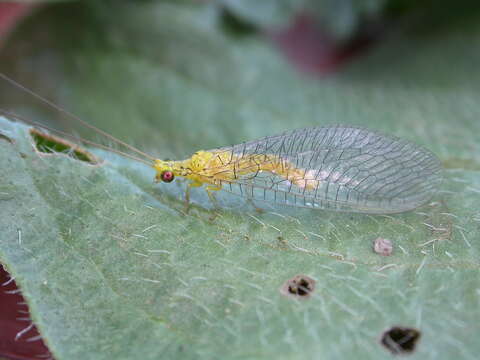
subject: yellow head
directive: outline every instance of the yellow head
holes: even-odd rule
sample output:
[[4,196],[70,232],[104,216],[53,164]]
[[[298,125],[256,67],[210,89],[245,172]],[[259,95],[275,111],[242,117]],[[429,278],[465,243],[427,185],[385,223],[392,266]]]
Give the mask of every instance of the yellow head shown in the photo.
[[154,161],[153,167],[156,171],[155,181],[160,183],[160,181],[169,183],[173,181],[175,177],[179,176],[181,177],[185,177],[193,181],[202,182],[201,179],[208,167],[209,163],[213,157],[213,153],[204,151],[197,151],[191,158],[181,161],[166,161],[158,159]]
[[158,182],[162,181],[168,183],[173,181],[175,177],[181,175],[181,174],[175,172],[175,162],[173,161],[165,161],[158,159],[154,161],[153,169],[154,168],[156,172],[155,181]]

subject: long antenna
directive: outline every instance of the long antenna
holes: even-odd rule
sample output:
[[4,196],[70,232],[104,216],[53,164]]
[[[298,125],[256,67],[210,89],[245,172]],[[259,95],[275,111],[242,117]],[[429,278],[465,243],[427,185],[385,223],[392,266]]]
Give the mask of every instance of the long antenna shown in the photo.
[[83,120],[77,116],[64,109],[52,102],[44,98],[30,89],[24,86],[0,72],[0,77],[2,78],[12,85],[17,87],[21,89],[31,95],[45,104],[65,115],[74,119],[84,126],[90,129],[123,146],[153,161],[156,159],[148,154],[139,150],[131,145],[122,141],[118,139],[106,132],[94,126]]
[[145,160],[124,152],[109,147],[77,136],[72,135],[66,132],[52,128],[38,122],[26,119],[18,115],[11,112],[0,109],[0,113],[8,117],[16,119],[28,124],[50,131],[50,132],[58,134],[71,140],[80,142],[88,144],[98,148],[100,148],[140,162],[149,166],[152,166],[152,163],[145,161]]

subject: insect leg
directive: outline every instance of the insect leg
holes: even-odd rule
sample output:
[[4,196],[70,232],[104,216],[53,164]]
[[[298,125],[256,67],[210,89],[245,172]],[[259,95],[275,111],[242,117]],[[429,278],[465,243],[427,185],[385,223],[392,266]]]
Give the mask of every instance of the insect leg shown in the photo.
[[190,189],[193,187],[200,187],[203,185],[202,183],[193,181],[193,182],[187,184],[185,195],[185,209],[187,213],[188,213],[190,202]]
[[253,200],[253,186],[251,195],[248,190],[246,193],[246,197],[247,203],[249,203],[254,208],[257,213],[262,213],[265,211],[261,208],[256,206],[256,205]]
[[209,198],[212,203],[216,209],[220,208],[218,201],[212,192],[215,191],[221,190],[223,186],[219,185],[211,185],[206,187],[206,191]]
[[252,205],[256,212],[262,214],[260,213],[264,213],[264,209],[261,208],[256,205],[251,197],[248,197],[247,200],[248,203]]

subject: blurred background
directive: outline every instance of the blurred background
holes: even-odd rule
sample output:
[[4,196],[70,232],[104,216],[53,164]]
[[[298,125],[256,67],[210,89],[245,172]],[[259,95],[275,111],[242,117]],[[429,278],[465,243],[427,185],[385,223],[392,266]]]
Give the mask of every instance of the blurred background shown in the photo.
[[[480,6],[477,1],[349,0],[240,0],[106,1],[64,1],[0,2],[0,71],[98,127],[160,158],[182,158],[199,149],[223,146],[295,128],[340,123],[369,127],[409,139],[426,146],[440,156],[447,168],[477,168],[480,151],[479,116]],[[0,108],[16,112],[27,118],[78,133],[87,138],[102,142],[97,135],[76,125],[5,82],[0,82]],[[9,316],[9,331],[0,330],[0,356],[28,359],[46,351],[39,342],[21,343],[12,341],[24,323],[14,324],[15,316]],[[0,307],[11,315],[11,296]],[[4,271],[2,283],[9,280]]]
[[[373,127],[425,144],[440,155],[447,149],[438,143],[448,144],[463,156],[469,152],[464,143],[457,144],[454,136],[463,136],[457,127],[445,129],[442,125],[470,120],[477,107],[469,91],[477,88],[476,73],[479,6],[474,2],[388,0],[258,1],[243,0],[205,1],[79,1],[2,3],[0,9],[1,71],[63,107],[120,138],[163,158],[183,157],[200,148],[211,148],[300,127],[339,123]],[[29,118],[63,127],[74,126],[44,106],[33,107],[39,103],[3,82],[0,86],[2,108],[13,109]],[[81,135],[96,139],[90,130]],[[473,139],[467,146],[478,146]]]

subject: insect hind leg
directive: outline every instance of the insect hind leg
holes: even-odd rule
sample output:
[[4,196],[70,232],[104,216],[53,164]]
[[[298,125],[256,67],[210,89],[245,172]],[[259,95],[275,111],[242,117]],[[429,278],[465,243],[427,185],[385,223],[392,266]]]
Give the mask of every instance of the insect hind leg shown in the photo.
[[[254,201],[253,187],[252,186],[252,191],[247,191],[244,193],[246,200],[247,203],[252,206],[257,213],[259,213],[259,214],[264,212],[264,209],[261,208],[256,205]],[[251,186],[250,184],[249,186]]]
[[218,201],[215,196],[213,192],[214,191],[218,191],[222,189],[222,186],[218,185],[210,185],[206,187],[206,191],[208,196],[214,207],[216,209],[220,208]]
[[260,214],[265,212],[265,210],[264,209],[257,206],[251,197],[248,197],[247,200],[248,203],[254,208],[257,213],[261,213]]

